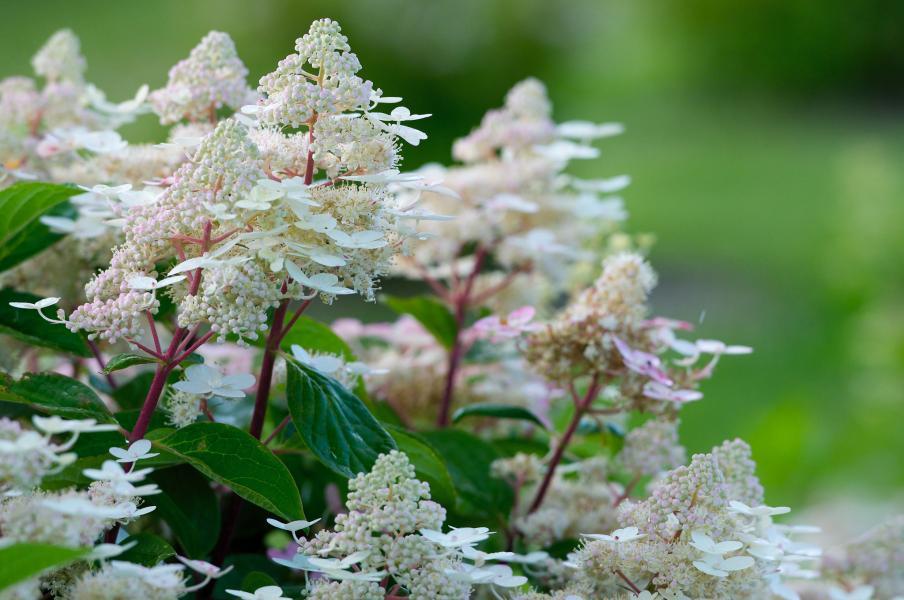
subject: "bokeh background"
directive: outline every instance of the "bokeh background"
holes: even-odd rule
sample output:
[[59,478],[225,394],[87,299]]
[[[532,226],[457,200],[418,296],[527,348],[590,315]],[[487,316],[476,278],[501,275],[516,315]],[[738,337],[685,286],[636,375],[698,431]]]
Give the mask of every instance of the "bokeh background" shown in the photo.
[[[255,80],[288,53],[313,18],[328,16],[340,21],[369,78],[390,95],[402,95],[412,110],[436,115],[422,125],[431,138],[418,148],[406,149],[406,166],[450,159],[451,142],[476,124],[485,110],[499,105],[507,88],[528,74],[548,83],[558,118],[624,122],[628,134],[605,142],[603,160],[580,166],[581,175],[598,177],[629,173],[635,182],[624,194],[630,213],[629,229],[658,236],[651,257],[662,278],[653,302],[666,314],[699,322],[701,334],[756,347],[754,356],[725,358],[714,380],[705,385],[706,399],[686,409],[682,432],[691,451],[703,451],[727,437],[741,436],[752,443],[771,504],[871,507],[871,511],[901,510],[904,485],[904,79],[904,2],[893,0],[641,0],[429,0],[291,1],[287,0],[3,1],[0,23],[0,76],[30,72],[29,57],[56,28],[71,27],[81,38],[91,80],[115,99],[128,98],[140,84],[163,85],[167,72],[210,28],[229,32]],[[123,131],[133,141],[151,141],[161,133],[150,115]]]

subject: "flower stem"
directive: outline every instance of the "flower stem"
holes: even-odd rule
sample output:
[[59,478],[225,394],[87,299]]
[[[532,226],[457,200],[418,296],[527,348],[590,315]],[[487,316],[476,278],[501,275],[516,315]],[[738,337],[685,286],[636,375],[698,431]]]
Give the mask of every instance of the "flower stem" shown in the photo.
[[619,569],[615,569],[615,573],[626,583],[635,594],[640,594],[642,590],[632,581]]
[[476,248],[473,268],[457,292],[452,294],[453,302],[454,316],[456,327],[452,346],[449,352],[449,358],[442,400],[437,418],[437,426],[441,428],[449,426],[450,421],[450,415],[454,397],[454,388],[456,376],[461,360],[464,349],[461,336],[467,309],[471,303],[471,296],[474,283],[487,256],[488,251],[483,245]]
[[172,371],[178,364],[182,357],[177,360],[173,360],[183,336],[188,333],[184,328],[178,328],[175,332],[161,363],[157,367],[137,421],[129,437],[129,443],[142,439],[149,427],[152,416],[158,404],[164,390],[167,378]]
[[594,376],[584,397],[575,403],[575,410],[567,429],[559,440],[552,456],[541,484],[528,510],[528,514],[532,513],[539,509],[547,493],[556,469],[561,461],[565,451],[579,424],[581,419],[596,397],[600,387],[599,385],[598,376]]
[[265,446],[269,445],[271,441],[277,437],[287,426],[291,420],[291,416],[287,415],[268,436],[263,442]]
[[288,308],[289,300],[284,298],[274,313],[269,335],[267,339],[256,393],[254,409],[249,429],[249,433],[256,438],[260,439],[266,413],[276,355],[282,335],[284,319]]

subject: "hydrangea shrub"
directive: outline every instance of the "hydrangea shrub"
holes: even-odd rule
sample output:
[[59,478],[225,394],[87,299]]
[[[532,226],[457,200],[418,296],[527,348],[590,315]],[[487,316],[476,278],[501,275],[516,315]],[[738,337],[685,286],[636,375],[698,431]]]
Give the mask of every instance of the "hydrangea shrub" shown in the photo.
[[[557,122],[544,84],[533,78],[521,82],[451,149],[455,164],[401,172],[404,151],[428,138],[414,123],[432,115],[413,112],[372,82],[337,22],[317,20],[255,88],[229,34],[212,31],[173,68],[164,86],[117,104],[87,81],[78,38],[68,30],[56,32],[31,61],[36,76],[0,80],[0,296],[0,332],[4,337],[0,381],[0,599],[88,600],[204,598],[362,600],[506,598],[513,600],[627,598],[700,599],[876,599],[904,597],[904,523],[896,518],[843,548],[824,550],[807,539],[814,529],[787,519],[756,477],[755,449],[737,439],[690,457],[680,441],[681,410],[700,400],[719,362],[752,352],[747,346],[694,338],[691,323],[652,314],[647,300],[658,279],[646,256],[650,239],[625,230],[624,174],[583,180],[568,173],[572,161],[599,159],[598,141],[622,133],[619,123]],[[400,315],[395,322],[318,321],[303,314],[312,303],[332,304],[352,295],[383,303]],[[162,144],[129,144],[116,129],[148,112],[170,129]],[[425,293],[404,298],[380,293],[384,280],[408,278]]]

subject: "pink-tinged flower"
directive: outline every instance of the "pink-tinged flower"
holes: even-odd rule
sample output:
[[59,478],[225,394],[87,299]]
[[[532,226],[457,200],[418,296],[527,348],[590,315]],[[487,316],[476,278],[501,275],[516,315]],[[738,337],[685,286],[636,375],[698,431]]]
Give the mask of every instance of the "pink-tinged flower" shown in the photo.
[[646,320],[640,324],[644,327],[654,329],[685,330],[692,330],[694,325],[689,322],[659,316]]
[[736,355],[749,354],[754,351],[751,347],[739,345],[728,345],[718,340],[708,340],[702,339],[695,342],[701,353],[716,355]]
[[624,363],[627,368],[665,386],[670,386],[673,382],[668,376],[662,368],[660,360],[658,356],[632,348],[618,337],[612,336],[615,344],[622,357]]
[[697,390],[683,389],[673,389],[655,381],[650,381],[645,384],[643,390],[644,396],[654,399],[682,404],[701,399],[704,395]]
[[526,332],[535,331],[540,325],[531,322],[535,314],[535,309],[531,306],[524,306],[511,312],[506,316],[493,315],[479,320],[472,326],[472,331],[478,339],[488,339],[492,342],[498,342],[517,337]]
[[727,345],[723,342],[717,340],[699,339],[693,343],[675,338],[670,344],[673,350],[685,356],[685,358],[675,361],[677,365],[686,366],[693,365],[699,358],[701,354],[710,354],[713,358],[701,369],[693,374],[694,379],[702,379],[710,377],[721,356],[726,355],[741,355],[753,353],[752,347],[737,345]]

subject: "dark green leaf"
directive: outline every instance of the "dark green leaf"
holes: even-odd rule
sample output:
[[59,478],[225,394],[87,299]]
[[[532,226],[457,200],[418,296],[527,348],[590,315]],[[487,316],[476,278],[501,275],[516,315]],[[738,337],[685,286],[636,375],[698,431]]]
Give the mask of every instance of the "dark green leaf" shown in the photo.
[[526,420],[534,423],[545,429],[545,424],[533,413],[525,408],[511,405],[490,403],[480,403],[465,406],[457,410],[453,416],[453,422],[456,423],[465,418],[473,416],[498,418],[505,419]]
[[281,582],[287,579],[289,570],[277,564],[262,554],[232,554],[225,559],[223,567],[234,567],[230,572],[217,579],[213,596],[217,600],[235,600],[235,596],[227,593],[225,589],[242,589],[243,580],[252,572],[261,572],[271,577],[276,581]]
[[[35,310],[14,308],[8,304],[12,302],[25,302],[34,303],[42,298],[34,295],[9,289],[1,289],[0,294],[0,334],[5,334],[27,343],[88,358],[93,355],[82,336],[69,330],[63,325],[50,323],[41,318]],[[47,309],[52,315],[55,311],[55,306]]]
[[153,430],[147,437],[160,449],[183,459],[209,478],[229,487],[239,496],[285,519],[293,520],[305,518],[299,494],[292,477],[285,465],[256,439],[246,432],[233,426],[220,423],[203,422],[193,424],[175,431],[163,430],[157,436]]
[[301,316],[281,342],[281,347],[288,352],[292,345],[298,345],[311,352],[317,352],[333,354],[341,356],[348,361],[354,360],[354,354],[345,341],[333,332],[330,327],[310,317]]
[[219,504],[208,480],[197,471],[187,465],[156,471],[150,476],[152,480],[159,485],[163,493],[154,497],[153,502],[157,507],[154,514],[166,521],[187,556],[198,559],[202,558],[212,550],[218,540],[220,527]]
[[46,569],[54,567],[59,567],[72,562],[88,554],[91,548],[69,548],[39,543],[16,543],[11,545],[0,548],[0,592],[16,584],[39,574]]
[[379,454],[384,453],[396,448],[394,440],[368,410],[362,401],[335,380],[293,359],[287,359],[287,400],[292,420],[302,439],[315,456],[330,468],[348,478],[369,470]]
[[115,423],[113,416],[101,400],[91,388],[74,379],[55,373],[29,373],[17,381],[6,377],[0,378],[0,400],[26,404],[39,411],[72,419],[94,418],[100,422]]
[[448,470],[441,457],[434,448],[430,446],[428,442],[418,435],[398,427],[387,425],[386,427],[398,446],[399,450],[405,453],[414,467],[418,478],[430,484],[432,498],[445,506],[454,506],[457,500],[454,483]]
[[107,362],[106,366],[102,371],[107,374],[134,366],[138,365],[156,363],[156,359],[143,355],[132,353],[122,353],[114,356]]
[[465,515],[488,514],[508,514],[513,503],[512,488],[500,479],[493,478],[490,473],[491,463],[499,457],[494,448],[486,442],[469,433],[455,429],[445,429],[422,433],[422,437],[435,449],[442,458],[451,476],[460,500],[457,511]]
[[111,395],[121,409],[137,409],[142,406],[154,376],[154,372],[143,372],[136,375],[125,383],[121,383],[116,389],[111,392]]
[[435,298],[428,296],[402,297],[392,296],[386,296],[383,300],[389,307],[398,313],[409,314],[419,321],[444,347],[449,348],[453,346],[458,330],[455,318],[447,306]]
[[248,573],[242,581],[241,588],[244,592],[253,593],[258,589],[262,587],[277,585],[277,582],[269,575],[260,571],[253,571]]
[[532,438],[530,439],[522,437],[511,437],[507,438],[495,439],[491,442],[493,446],[501,456],[506,457],[513,456],[519,453],[532,454],[539,456],[545,456],[549,451],[549,446],[547,442]]
[[154,566],[167,559],[175,555],[175,551],[167,541],[156,535],[148,533],[140,533],[130,536],[122,541],[121,546],[135,541],[136,545],[118,556],[117,560],[135,563],[150,567]]
[[21,182],[0,191],[0,272],[7,270],[54,243],[62,237],[39,222],[38,218],[80,191],[77,187],[36,182]]

